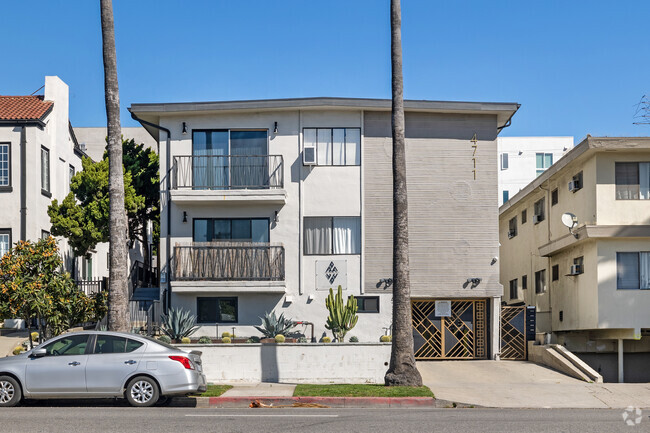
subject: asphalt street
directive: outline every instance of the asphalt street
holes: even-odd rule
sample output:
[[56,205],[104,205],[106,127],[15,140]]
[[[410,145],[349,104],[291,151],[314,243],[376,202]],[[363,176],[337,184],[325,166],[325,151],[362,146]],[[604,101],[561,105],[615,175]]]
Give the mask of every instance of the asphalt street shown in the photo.
[[183,407],[132,408],[120,403],[91,406],[82,406],[69,403],[55,404],[40,402],[23,407],[0,409],[0,431],[8,433],[19,432],[64,432],[68,433],[147,432],[165,433],[212,432],[316,432],[320,433],[381,432],[470,432],[474,433],[483,432],[632,432],[650,431],[650,413],[644,413],[639,425],[627,426],[623,419],[621,410],[605,409],[371,409],[202,409]]

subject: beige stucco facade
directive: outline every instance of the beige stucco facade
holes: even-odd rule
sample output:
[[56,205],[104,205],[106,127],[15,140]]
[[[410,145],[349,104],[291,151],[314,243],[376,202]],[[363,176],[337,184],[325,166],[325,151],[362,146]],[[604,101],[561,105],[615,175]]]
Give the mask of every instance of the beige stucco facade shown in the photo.
[[[616,162],[650,162],[650,138],[598,138],[589,136],[547,171],[500,208],[500,278],[504,288],[504,298],[510,304],[520,302],[535,306],[537,311],[537,332],[550,335],[552,340],[565,344],[568,349],[578,352],[616,352],[615,340],[623,339],[626,352],[650,352],[650,340],[645,334],[650,328],[650,290],[621,288],[617,286],[617,253],[650,251],[650,199],[617,199]],[[544,221],[534,223],[535,203],[542,199],[545,207]],[[563,213],[573,213],[577,218],[577,224],[571,232],[562,222]],[[545,289],[537,290],[535,273],[543,270],[546,274]],[[567,185],[581,173],[582,187],[572,192]],[[571,276],[571,266],[578,263],[582,257],[583,269]],[[510,222],[516,219],[516,235],[512,236]],[[516,293],[511,293],[510,284],[516,278]],[[527,214],[527,222],[521,223],[524,210]],[[557,190],[557,203],[553,204],[553,194]],[[523,277],[527,278],[527,288],[522,287]],[[556,278],[552,275],[557,265]]]

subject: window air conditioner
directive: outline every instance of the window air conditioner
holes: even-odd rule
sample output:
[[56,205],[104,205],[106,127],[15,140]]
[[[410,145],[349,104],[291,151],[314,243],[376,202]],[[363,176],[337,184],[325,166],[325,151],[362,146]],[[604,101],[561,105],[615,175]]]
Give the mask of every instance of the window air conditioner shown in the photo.
[[316,159],[317,155],[315,146],[305,146],[303,150],[303,165],[315,165],[317,164]]
[[536,224],[540,222],[541,220],[541,219],[540,215],[533,215],[533,223]]
[[572,265],[570,269],[570,275],[577,275],[582,273],[581,265]]
[[516,236],[516,232],[513,230],[509,230],[508,233],[508,238],[512,238]]
[[580,181],[578,180],[573,180],[568,183],[568,187],[569,191],[574,192],[580,189],[581,189]]

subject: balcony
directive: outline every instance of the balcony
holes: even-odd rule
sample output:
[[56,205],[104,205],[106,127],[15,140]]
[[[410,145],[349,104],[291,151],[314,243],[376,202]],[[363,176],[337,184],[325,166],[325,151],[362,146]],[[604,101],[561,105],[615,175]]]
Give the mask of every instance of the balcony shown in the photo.
[[286,192],[284,188],[284,167],[282,155],[221,155],[217,156],[175,156],[170,172],[171,180],[171,199],[177,203],[213,203],[261,202],[282,204],[286,203]]
[[190,245],[178,245],[174,247],[173,261],[172,266],[173,289],[175,293],[228,292],[275,293],[284,293],[286,288],[285,279],[285,254],[283,246],[276,246],[264,243],[232,242],[212,242],[210,243],[194,243]]

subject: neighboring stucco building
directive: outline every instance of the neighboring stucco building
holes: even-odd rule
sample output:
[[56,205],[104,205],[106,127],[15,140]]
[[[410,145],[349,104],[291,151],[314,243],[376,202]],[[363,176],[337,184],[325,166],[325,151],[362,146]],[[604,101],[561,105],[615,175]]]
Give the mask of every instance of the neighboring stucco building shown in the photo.
[[[390,100],[327,98],[299,99],[192,103],[133,104],[129,110],[159,142],[161,169],[161,243],[160,252],[162,289],[168,305],[185,308],[197,314],[201,328],[195,335],[212,335],[235,328],[236,335],[260,335],[255,329],[264,313],[276,310],[293,319],[314,322],[317,339],[324,334],[327,311],[324,303],[330,287],[343,286],[345,296],[355,294],[359,303],[359,323],[350,333],[363,341],[377,341],[392,325],[392,193]],[[518,104],[418,101],[405,101],[409,211],[411,290],[414,301],[414,332],[417,358],[490,358],[497,352],[501,288],[498,268],[497,152],[496,136],[518,109]],[[436,311],[435,300],[455,300],[451,304],[441,303]],[[445,319],[444,305],[451,307],[451,317]]]
[[[107,131],[106,127],[74,127],[73,129],[80,147],[89,156],[95,161],[102,160],[107,145],[106,141]],[[137,144],[143,143],[146,148],[151,148],[156,152],[158,151],[157,147],[157,143],[147,131],[141,127],[122,127],[121,130],[122,137],[125,139],[134,139]]]
[[[601,373],[606,381],[614,381],[625,373],[625,381],[650,381],[650,343],[650,279],[650,162],[650,138],[602,138],[588,137],[500,208],[501,279],[508,304],[522,302],[537,307],[537,332],[547,334],[546,338],[564,345]],[[570,233],[561,218],[566,212],[575,215],[577,223]],[[565,219],[570,223],[572,218],[569,214]]]
[[497,141],[499,156],[499,173],[498,177],[499,187],[499,206],[500,206],[540,175],[574,146],[573,137],[543,137],[498,137]]

